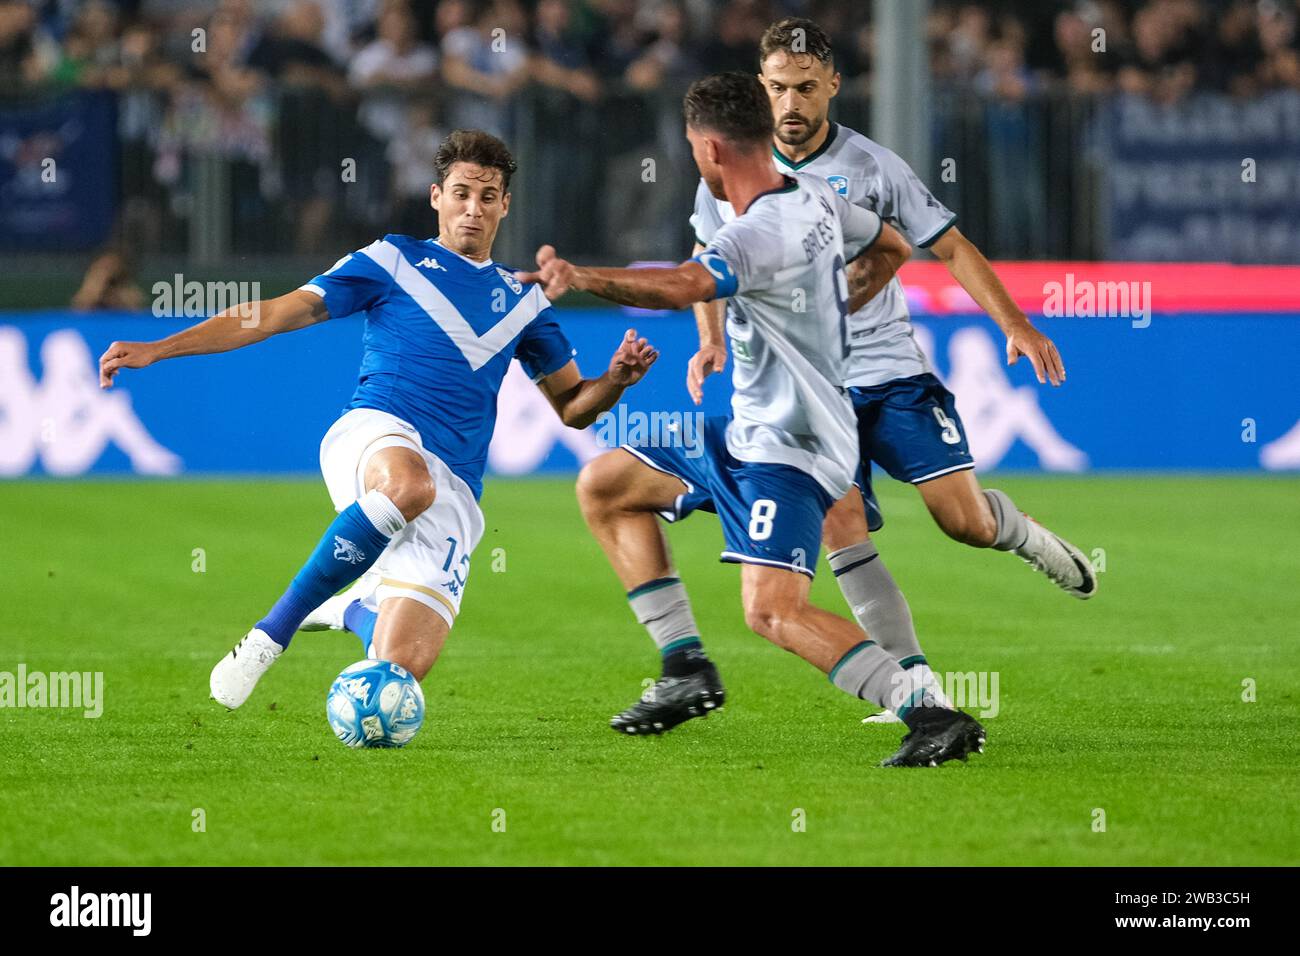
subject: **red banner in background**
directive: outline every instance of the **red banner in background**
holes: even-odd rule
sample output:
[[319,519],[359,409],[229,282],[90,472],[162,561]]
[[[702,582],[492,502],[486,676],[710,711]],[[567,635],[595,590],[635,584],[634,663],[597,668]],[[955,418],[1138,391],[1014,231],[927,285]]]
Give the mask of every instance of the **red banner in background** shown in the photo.
[[[1149,300],[1155,313],[1195,312],[1244,313],[1271,312],[1300,312],[1300,266],[1245,266],[1215,263],[1071,262],[997,262],[994,269],[1020,308],[1029,314],[1042,314],[1050,298],[1072,300],[1074,290],[1110,283],[1148,285]],[[900,272],[910,306],[916,312],[936,315],[977,313],[981,311],[940,261],[910,261]]]

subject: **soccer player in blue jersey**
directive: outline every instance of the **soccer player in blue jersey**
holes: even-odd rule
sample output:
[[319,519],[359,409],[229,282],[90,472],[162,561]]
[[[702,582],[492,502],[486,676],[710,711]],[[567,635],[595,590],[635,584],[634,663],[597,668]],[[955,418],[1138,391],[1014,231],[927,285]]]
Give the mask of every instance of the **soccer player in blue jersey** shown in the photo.
[[438,212],[439,236],[431,240],[391,234],[340,260],[331,269],[285,296],[234,308],[157,342],[114,342],[100,359],[101,387],[108,388],[122,368],[143,368],[163,359],[227,351],[330,319],[365,311],[364,354],[354,397],[321,443],[321,470],[338,515],[277,603],[212,670],[211,696],[229,709],[241,706],[311,612],[375,566],[377,615],[358,601],[350,602],[350,629],[360,634],[372,657],[395,662],[421,680],[431,668],[458,613],[474,549],[484,529],[478,502],[500,385],[512,358],[517,358],[569,427],[584,428],[616,403],[624,390],[641,379],[659,353],[630,329],[601,376],[584,380],[542,288],[518,282],[514,271],[490,259],[494,237],[510,206],[509,182],[516,165],[504,143],[483,131],[457,130],[442,144],[436,158],[439,181],[431,186],[431,206]]

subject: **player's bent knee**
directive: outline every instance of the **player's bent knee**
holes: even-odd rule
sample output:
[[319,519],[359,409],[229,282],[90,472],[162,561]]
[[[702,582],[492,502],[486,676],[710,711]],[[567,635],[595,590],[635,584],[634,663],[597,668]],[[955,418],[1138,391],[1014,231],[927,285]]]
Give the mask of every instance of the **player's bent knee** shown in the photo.
[[576,485],[577,496],[584,511],[596,511],[612,506],[626,486],[624,460],[625,456],[616,451],[611,451],[594,458],[582,467],[579,473]]
[[407,521],[413,520],[431,507],[436,498],[436,484],[427,472],[422,475],[405,474],[385,477],[375,485],[375,489],[381,492],[392,501]]
[[586,510],[589,506],[598,504],[605,496],[606,487],[605,478],[599,463],[604,456],[600,456],[583,465],[578,474],[575,486],[575,491],[581,506]]
[[853,511],[842,508],[838,504],[827,513],[823,526],[823,540],[829,551],[835,551],[868,540],[869,534],[867,523],[861,511]]

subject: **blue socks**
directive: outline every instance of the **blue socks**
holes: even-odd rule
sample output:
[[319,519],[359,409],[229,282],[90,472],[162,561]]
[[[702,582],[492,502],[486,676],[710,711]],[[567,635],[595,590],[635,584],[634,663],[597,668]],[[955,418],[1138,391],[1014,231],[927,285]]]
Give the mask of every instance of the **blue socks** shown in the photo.
[[345,628],[360,638],[365,656],[369,657],[375,627],[377,620],[377,613],[365,607],[360,601],[354,600],[347,607],[344,612],[343,619]]
[[283,647],[287,647],[295,632],[309,613],[345,586],[356,580],[374,564],[391,539],[407,523],[401,513],[388,497],[377,491],[370,491],[341,512],[330,525],[311,556],[267,615],[255,625]]

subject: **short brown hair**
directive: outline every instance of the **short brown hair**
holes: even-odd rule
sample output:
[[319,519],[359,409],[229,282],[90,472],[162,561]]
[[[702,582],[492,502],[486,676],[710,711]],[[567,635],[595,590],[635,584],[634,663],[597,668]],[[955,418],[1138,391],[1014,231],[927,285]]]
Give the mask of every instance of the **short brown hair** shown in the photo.
[[767,143],[773,135],[774,120],[769,100],[761,84],[752,73],[728,72],[708,76],[693,83],[686,94],[683,105],[685,121],[689,128],[714,131],[733,143],[742,144]]
[[826,33],[812,20],[799,17],[788,17],[773,23],[767,28],[760,41],[760,69],[770,55],[781,50],[792,55],[809,55],[822,63],[831,63],[833,55],[831,43]]
[[509,150],[501,140],[485,131],[473,129],[457,129],[448,136],[439,147],[434,160],[437,173],[437,183],[442,184],[454,163],[464,162],[499,170],[503,181],[503,191],[508,189],[511,177],[518,167]]

